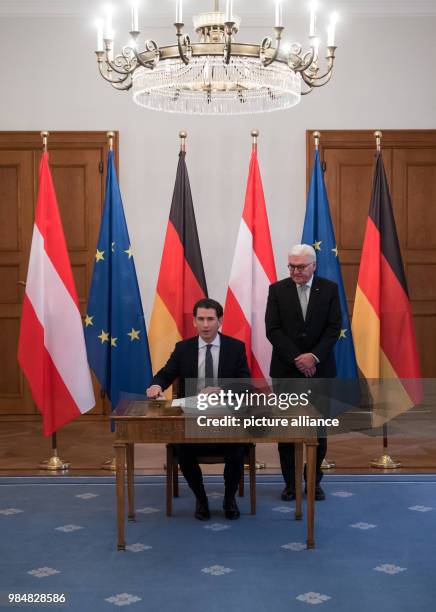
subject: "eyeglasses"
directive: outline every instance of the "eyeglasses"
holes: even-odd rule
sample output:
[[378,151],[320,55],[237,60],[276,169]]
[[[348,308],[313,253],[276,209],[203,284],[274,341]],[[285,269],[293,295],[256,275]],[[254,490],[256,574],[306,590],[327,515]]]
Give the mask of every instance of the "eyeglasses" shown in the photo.
[[288,269],[292,272],[296,271],[301,272],[305,270],[308,266],[313,265],[314,262],[310,262],[310,263],[298,265],[294,265],[290,264],[287,265]]

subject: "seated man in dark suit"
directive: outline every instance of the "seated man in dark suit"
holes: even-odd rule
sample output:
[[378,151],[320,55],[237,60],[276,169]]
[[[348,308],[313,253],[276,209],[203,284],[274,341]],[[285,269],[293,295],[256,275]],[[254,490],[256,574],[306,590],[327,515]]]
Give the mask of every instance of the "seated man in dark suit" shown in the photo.
[[[217,391],[216,387],[210,386],[213,380],[229,378],[250,378],[250,373],[246,359],[245,345],[240,341],[217,332],[222,324],[223,308],[219,303],[209,298],[204,298],[196,303],[193,308],[194,324],[198,331],[198,336],[178,342],[166,365],[154,377],[151,385],[147,390],[147,397],[152,398],[164,397],[162,392],[180,377],[181,395],[185,395],[185,380],[190,379],[198,379],[198,389],[202,392]],[[195,517],[201,520],[207,520],[210,516],[207,497],[204,488],[202,474],[197,457],[203,455],[223,455],[225,459],[224,479],[225,483],[225,493],[223,506],[227,519],[238,519],[240,515],[235,496],[243,467],[244,444],[180,444],[179,462],[182,473],[196,497],[196,506]]]

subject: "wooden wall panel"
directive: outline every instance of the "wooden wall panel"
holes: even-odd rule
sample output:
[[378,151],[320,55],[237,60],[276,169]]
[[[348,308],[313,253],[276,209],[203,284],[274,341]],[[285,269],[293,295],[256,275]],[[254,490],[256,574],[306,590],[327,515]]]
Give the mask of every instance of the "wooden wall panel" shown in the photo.
[[[67,244],[69,251],[83,251],[87,249],[87,216],[86,212],[87,198],[86,190],[88,165],[91,160],[82,159],[83,151],[74,152],[73,160],[71,152],[55,151],[51,156],[50,161],[51,169]],[[96,169],[98,167],[99,159],[93,161]],[[99,152],[95,150],[94,155],[98,156]]]
[[0,150],[0,414],[13,414],[36,415],[36,409],[25,385],[17,361],[18,336],[21,311],[21,303],[24,289],[23,282],[26,276],[33,223],[33,155],[31,151],[16,151],[11,143],[6,150]]
[[16,356],[20,321],[18,317],[2,317],[0,320],[0,351],[2,366],[0,369],[0,395],[17,398],[21,397],[21,378]]
[[435,378],[435,358],[436,336],[436,326],[434,322],[434,314],[426,316],[415,316],[414,319],[415,329],[419,351],[422,376],[428,378]]
[[20,269],[18,264],[14,264],[10,265],[0,265],[0,304],[5,304],[7,303],[12,304],[20,302],[20,294],[19,275]]
[[5,158],[0,162],[0,239],[0,251],[17,251],[19,248],[19,238],[18,234],[19,228],[19,214],[20,210],[19,199],[19,180],[18,176],[20,167],[21,160],[13,166],[12,163],[17,162],[16,156],[15,159],[11,160],[11,165],[7,165]]

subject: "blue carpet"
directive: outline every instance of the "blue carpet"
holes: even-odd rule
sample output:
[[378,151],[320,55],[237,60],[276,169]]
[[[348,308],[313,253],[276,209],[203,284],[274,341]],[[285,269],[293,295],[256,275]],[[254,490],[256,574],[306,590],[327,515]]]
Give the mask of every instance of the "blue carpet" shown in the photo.
[[99,611],[120,609],[174,612],[271,612],[308,611],[316,604],[320,610],[335,612],[412,612],[434,612],[436,608],[436,563],[435,544],[436,522],[436,476],[379,475],[371,476],[325,476],[323,484],[328,499],[316,506],[316,550],[305,550],[306,520],[296,522],[289,511],[295,505],[280,501],[281,483],[277,477],[259,476],[257,486],[258,508],[256,516],[250,516],[248,495],[239,502],[242,514],[240,521],[226,521],[221,510],[223,489],[221,477],[207,477],[206,484],[212,515],[211,521],[203,523],[193,519],[193,499],[185,484],[181,484],[181,496],[174,504],[174,517],[166,518],[164,480],[160,477],[136,477],[137,522],[126,526],[127,552],[116,552],[115,486],[113,477],[89,478],[64,477],[28,478],[1,478],[0,483],[0,515],[1,537],[0,586],[1,608],[8,593],[65,593],[67,604],[49,606],[53,610]]

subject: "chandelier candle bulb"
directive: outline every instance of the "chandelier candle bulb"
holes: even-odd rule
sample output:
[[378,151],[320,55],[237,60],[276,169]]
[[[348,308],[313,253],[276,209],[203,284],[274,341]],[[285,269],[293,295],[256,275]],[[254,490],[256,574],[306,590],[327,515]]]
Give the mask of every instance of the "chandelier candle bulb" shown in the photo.
[[176,0],[176,15],[175,22],[178,23],[183,23],[182,4],[182,0]]
[[331,20],[329,25],[327,29],[327,46],[335,46],[335,30],[336,24],[338,20],[338,16],[337,13],[333,13],[331,17]]
[[232,22],[233,7],[232,4],[233,4],[232,0],[226,0],[226,6],[225,21],[228,22]]
[[103,24],[101,20],[97,20],[96,24],[97,34],[97,44],[96,51],[98,52],[102,52],[104,51],[103,32]]
[[113,31],[112,14],[113,10],[110,6],[106,8],[106,16],[105,29],[104,38],[108,40],[113,40],[114,36]]
[[138,5],[135,1],[132,5],[131,10],[131,27],[133,32],[138,32],[139,30],[139,14]]
[[317,4],[314,0],[311,4],[310,9],[310,22],[309,33],[309,37],[314,37],[316,32],[316,14]]
[[275,15],[275,27],[283,27],[282,5],[282,0],[276,0]]

